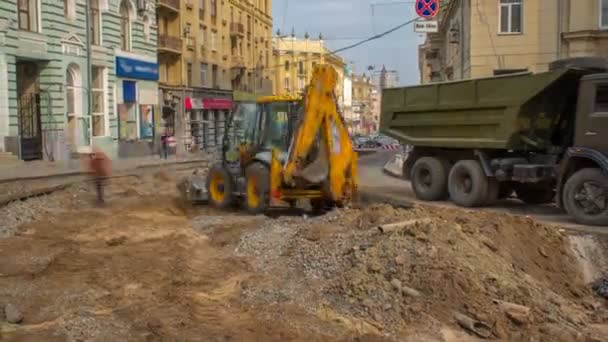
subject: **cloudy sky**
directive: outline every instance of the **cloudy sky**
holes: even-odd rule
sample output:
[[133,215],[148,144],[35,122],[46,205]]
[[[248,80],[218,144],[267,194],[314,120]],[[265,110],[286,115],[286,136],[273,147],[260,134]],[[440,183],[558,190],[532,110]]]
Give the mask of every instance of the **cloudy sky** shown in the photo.
[[[412,1],[376,0],[273,0],[274,33],[280,28],[282,33],[290,34],[293,26],[298,37],[303,37],[306,31],[312,37],[317,37],[321,31],[329,48],[334,49],[349,45],[382,32],[416,17]],[[400,83],[405,85],[418,83],[419,75],[417,61],[417,46],[422,40],[422,36],[414,33],[411,24],[385,37],[345,52],[340,55],[353,64],[357,73],[366,72],[369,65],[380,68],[384,63],[388,69],[396,69],[400,75]]]

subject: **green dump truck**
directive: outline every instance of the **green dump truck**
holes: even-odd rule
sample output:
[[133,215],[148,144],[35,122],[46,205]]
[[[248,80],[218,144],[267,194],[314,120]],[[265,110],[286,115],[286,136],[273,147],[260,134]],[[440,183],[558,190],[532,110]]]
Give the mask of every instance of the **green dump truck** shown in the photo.
[[521,200],[532,205],[555,201],[580,223],[594,225],[608,225],[608,61],[601,59],[572,59],[553,62],[548,72],[535,74],[529,73],[389,89],[383,90],[382,103],[381,132],[412,146],[403,167],[403,175],[411,181],[414,192],[419,199],[433,201],[449,198],[456,204],[466,207],[489,206],[497,200],[514,194]]

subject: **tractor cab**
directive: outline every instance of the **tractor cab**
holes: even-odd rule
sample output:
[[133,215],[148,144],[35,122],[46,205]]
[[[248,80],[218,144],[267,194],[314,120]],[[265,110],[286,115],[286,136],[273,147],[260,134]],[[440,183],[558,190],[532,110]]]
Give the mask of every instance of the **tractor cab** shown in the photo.
[[300,98],[290,97],[269,96],[260,98],[255,102],[241,102],[237,103],[230,118],[229,118],[223,146],[223,158],[226,163],[243,170],[253,161],[260,161],[269,165],[272,150],[278,151],[281,159],[286,158],[293,132],[302,109]]

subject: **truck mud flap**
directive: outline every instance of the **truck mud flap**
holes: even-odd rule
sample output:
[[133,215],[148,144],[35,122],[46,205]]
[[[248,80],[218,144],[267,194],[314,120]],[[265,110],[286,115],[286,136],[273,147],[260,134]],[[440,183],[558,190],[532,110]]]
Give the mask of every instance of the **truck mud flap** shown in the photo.
[[388,175],[399,178],[403,178],[403,166],[408,156],[401,154],[396,154],[384,165],[383,170]]

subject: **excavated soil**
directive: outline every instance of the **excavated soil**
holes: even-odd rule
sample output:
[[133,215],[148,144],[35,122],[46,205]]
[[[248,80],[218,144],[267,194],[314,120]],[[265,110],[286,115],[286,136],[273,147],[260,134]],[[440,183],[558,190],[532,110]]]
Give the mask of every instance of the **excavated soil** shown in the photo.
[[[606,300],[594,294],[588,282],[594,277],[576,256],[568,235],[524,217],[474,211],[420,207],[399,210],[388,205],[372,205],[357,209],[341,209],[313,218],[298,212],[252,217],[235,212],[221,212],[205,207],[194,207],[178,201],[174,183],[180,175],[164,173],[113,180],[108,189],[108,206],[100,208],[93,207],[90,185],[75,185],[66,190],[0,208],[1,216],[10,215],[0,246],[0,304],[14,304],[25,317],[20,324],[1,323],[0,339],[11,341],[445,341],[470,341],[481,337],[456,322],[456,312],[489,327],[489,339],[519,341],[605,341],[607,319]],[[527,315],[514,315],[502,309],[504,301],[529,308]],[[379,224],[410,221],[406,227],[382,233]]]

